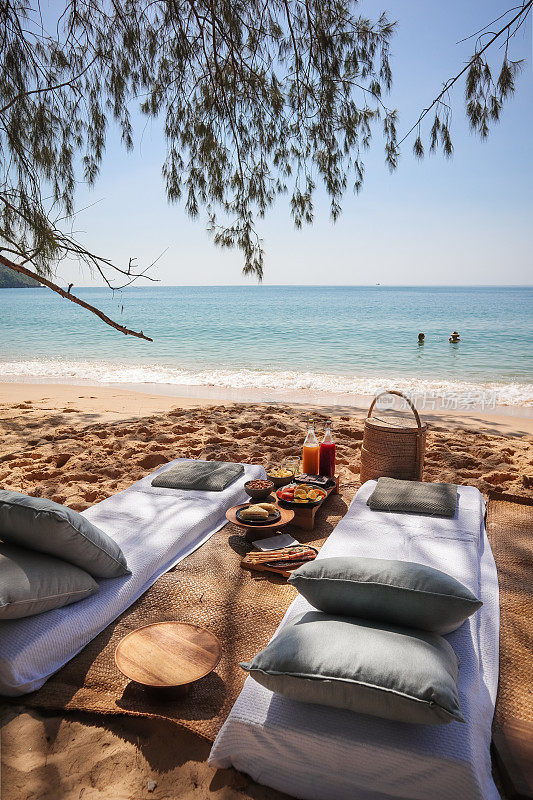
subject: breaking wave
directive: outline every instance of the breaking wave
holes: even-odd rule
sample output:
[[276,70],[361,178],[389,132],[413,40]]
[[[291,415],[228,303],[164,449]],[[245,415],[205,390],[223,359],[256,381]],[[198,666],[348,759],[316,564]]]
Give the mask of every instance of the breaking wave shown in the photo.
[[220,389],[250,389],[268,392],[304,392],[308,394],[358,396],[373,395],[380,391],[393,388],[412,395],[449,399],[451,409],[459,396],[466,405],[472,404],[514,406],[533,406],[533,384],[494,382],[481,383],[400,377],[384,378],[373,376],[353,376],[314,372],[214,368],[196,370],[160,365],[113,364],[105,362],[36,359],[1,363],[0,382],[44,380],[74,383],[79,381],[97,384],[123,384],[201,387],[216,387]]

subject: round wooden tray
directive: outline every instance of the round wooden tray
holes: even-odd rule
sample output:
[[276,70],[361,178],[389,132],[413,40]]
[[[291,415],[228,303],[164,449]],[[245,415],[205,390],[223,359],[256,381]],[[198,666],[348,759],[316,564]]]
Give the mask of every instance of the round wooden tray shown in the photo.
[[247,532],[247,538],[257,539],[266,538],[271,535],[273,531],[283,527],[290,523],[294,518],[294,511],[290,509],[282,508],[278,506],[281,515],[280,519],[271,523],[258,525],[246,524],[238,520],[236,516],[236,510],[250,505],[250,503],[242,503],[231,508],[226,511],[226,518],[233,524],[246,530]]
[[170,621],[150,624],[131,632],[120,641],[115,651],[115,662],[117,667],[127,678],[152,690],[179,689],[186,692],[192,683],[209,674],[217,665],[221,656],[221,645],[216,636],[208,630],[189,623]]

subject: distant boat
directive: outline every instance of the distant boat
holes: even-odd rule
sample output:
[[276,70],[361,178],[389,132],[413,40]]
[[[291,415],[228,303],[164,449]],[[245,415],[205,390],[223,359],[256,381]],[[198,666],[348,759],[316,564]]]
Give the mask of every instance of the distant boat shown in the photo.
[[381,285],[378,281],[376,284],[376,286],[380,286]]

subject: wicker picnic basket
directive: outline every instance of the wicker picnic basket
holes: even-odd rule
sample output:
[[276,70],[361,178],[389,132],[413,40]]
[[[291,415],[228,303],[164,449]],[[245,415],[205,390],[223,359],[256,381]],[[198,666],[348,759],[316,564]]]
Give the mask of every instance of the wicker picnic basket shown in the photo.
[[[360,483],[383,476],[409,480],[422,480],[427,425],[421,422],[418,412],[412,402],[400,392],[391,390],[380,393],[373,399],[365,422],[361,454]],[[371,416],[377,400],[388,393],[404,399],[413,413],[416,423],[416,427],[408,421],[396,420],[392,422]]]

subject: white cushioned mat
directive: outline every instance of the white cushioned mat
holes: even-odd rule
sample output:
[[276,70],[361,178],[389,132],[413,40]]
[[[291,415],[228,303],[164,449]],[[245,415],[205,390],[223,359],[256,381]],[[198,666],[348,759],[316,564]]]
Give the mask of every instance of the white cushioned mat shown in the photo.
[[186,491],[152,487],[151,480],[155,475],[184,460],[180,459],[165,465],[125,490],[84,511],[83,515],[115,540],[123,550],[132,575],[109,579],[97,579],[101,589],[94,595],[70,606],[23,619],[0,621],[0,694],[14,697],[39,689],[48,678],[74,656],[150,587],[163,574],[208,540],[214,533],[226,524],[225,511],[233,505],[248,499],[243,487],[247,480],[267,477],[262,466],[245,465],[245,473],[221,492]]
[[[443,570],[458,579],[483,601],[483,607],[447,638],[460,658],[459,696],[466,725],[455,721],[445,726],[426,726],[390,721],[348,711],[293,701],[275,694],[248,678],[212,748],[209,762],[216,767],[235,767],[257,781],[305,800],[459,800],[496,800],[499,796],[492,779],[490,753],[491,727],[498,680],[499,597],[496,568],[484,526],[484,501],[477,488],[460,486],[455,517],[447,519],[371,511],[365,503],[377,483],[370,480],[359,489],[347,513],[330,536],[317,557],[348,555],[416,561]],[[312,607],[300,595],[288,610],[280,628],[292,617]]]

